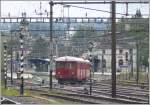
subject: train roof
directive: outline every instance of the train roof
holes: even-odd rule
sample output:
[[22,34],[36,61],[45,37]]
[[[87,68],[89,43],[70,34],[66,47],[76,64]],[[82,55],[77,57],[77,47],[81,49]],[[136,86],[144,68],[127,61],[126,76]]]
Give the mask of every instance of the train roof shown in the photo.
[[55,61],[74,61],[79,62],[90,63],[90,61],[89,60],[85,60],[85,59],[71,56],[64,56],[62,57],[56,58]]

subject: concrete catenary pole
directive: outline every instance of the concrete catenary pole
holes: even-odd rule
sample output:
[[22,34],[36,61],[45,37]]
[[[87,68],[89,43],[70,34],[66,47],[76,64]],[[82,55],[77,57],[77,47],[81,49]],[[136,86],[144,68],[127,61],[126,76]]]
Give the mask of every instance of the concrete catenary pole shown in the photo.
[[50,73],[49,80],[50,78],[49,83],[49,89],[52,89],[52,73],[53,69],[52,71],[53,59],[53,4],[54,6],[53,1],[51,1],[49,2],[50,8]]
[[111,64],[112,78],[112,97],[116,97],[116,6],[115,1],[112,1],[111,10],[112,10],[111,19],[112,19],[111,22],[112,22],[111,27],[111,32],[112,30],[111,35],[112,33],[111,38],[112,43],[111,46],[112,44],[111,49]]

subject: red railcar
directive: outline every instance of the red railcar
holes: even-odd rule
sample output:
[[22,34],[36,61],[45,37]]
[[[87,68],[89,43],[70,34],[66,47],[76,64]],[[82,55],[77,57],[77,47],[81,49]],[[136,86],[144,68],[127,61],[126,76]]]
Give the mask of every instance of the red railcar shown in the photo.
[[84,82],[89,79],[90,75],[91,64],[90,63],[88,60],[84,60],[83,58],[79,58],[70,56],[63,56],[65,57],[60,57],[56,59],[55,58],[56,64],[56,74],[55,76],[58,81],[58,83],[63,83],[67,82],[71,83],[80,82]]

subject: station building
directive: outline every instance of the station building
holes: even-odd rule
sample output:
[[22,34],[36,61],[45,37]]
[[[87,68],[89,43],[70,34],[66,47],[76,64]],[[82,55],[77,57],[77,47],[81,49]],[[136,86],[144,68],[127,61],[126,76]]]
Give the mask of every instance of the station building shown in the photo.
[[[117,33],[116,36],[123,40],[122,41],[116,43],[116,69],[119,73],[119,71],[128,70],[128,71],[132,70],[136,70],[137,51],[136,46],[136,40],[130,39],[133,41],[128,41],[124,40],[126,38],[124,34]],[[87,52],[82,55],[83,56],[87,58],[89,58],[90,55],[95,62],[95,58],[97,60],[97,64],[95,65],[93,62],[93,66],[94,65],[93,68],[95,72],[102,72],[102,69],[105,72],[111,72],[111,36],[110,32],[106,37],[102,38],[100,42],[96,43],[97,44],[93,47],[92,52]],[[98,67],[94,67],[95,66],[97,66]]]

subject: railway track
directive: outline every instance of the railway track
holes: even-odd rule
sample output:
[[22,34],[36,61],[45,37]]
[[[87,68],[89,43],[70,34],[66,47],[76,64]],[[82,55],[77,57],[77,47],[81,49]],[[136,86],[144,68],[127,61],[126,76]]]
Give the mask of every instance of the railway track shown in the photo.
[[45,98],[46,97],[47,98],[51,98],[51,97],[55,98],[59,99],[57,98],[61,99],[73,102],[81,103],[88,104],[99,104],[97,102],[89,100],[89,99],[82,97],[72,96],[68,96],[68,95],[63,93],[62,95],[62,93],[58,94],[48,94],[48,90],[44,90],[34,89],[32,91],[40,92],[40,96],[43,96]]
[[[121,80],[117,80],[116,83],[116,85],[124,86],[135,87],[143,88],[149,90],[149,83],[140,83],[136,84],[135,81],[129,81]],[[102,83],[111,84],[111,80],[101,80],[103,81],[99,81]]]
[[[117,88],[116,91],[118,94],[124,94],[133,96],[136,95],[134,96],[144,97],[148,97],[149,96],[149,92],[145,92],[133,90],[129,90],[129,89],[130,88],[126,89]],[[110,93],[111,91],[111,87],[106,87],[108,86],[102,87],[97,86],[99,87],[95,87],[93,86],[94,89],[101,91],[105,91]]]
[[127,96],[125,97],[126,96],[122,97],[124,96],[120,97],[122,96],[117,96],[116,98],[112,98],[110,94],[106,94],[105,92],[101,92],[101,95],[100,93],[99,95],[100,92],[94,91],[92,91],[92,95],[85,95],[81,89],[81,91],[77,90],[79,91],[64,89],[60,89],[60,91],[64,91],[68,93],[69,95],[71,91],[72,94],[70,95],[74,94],[73,95],[75,94],[76,96],[77,94],[85,97],[89,97],[99,99],[101,99],[113,102],[122,103],[130,103],[135,104],[133,103],[140,104],[145,103],[145,101],[147,102],[147,100],[142,100],[139,101],[137,98],[130,98],[132,97],[128,98],[130,97],[127,98]]
[[[147,98],[149,94],[145,94],[137,93],[132,93],[131,91],[127,91],[123,92],[122,90],[117,90],[115,91],[119,94],[122,94],[132,96],[142,97]],[[108,93],[111,93],[111,89],[110,88],[106,89],[108,88],[104,88],[102,89],[98,89],[96,90],[103,91],[104,91]]]
[[[138,89],[138,92],[131,90],[128,89],[130,88],[120,89],[121,88],[117,89],[117,96],[118,98],[127,99],[134,101],[142,101],[140,102],[144,103],[149,101],[148,97],[149,99],[149,95],[148,92],[144,92],[143,94],[142,89],[140,92]],[[100,95],[111,96],[111,89],[112,88],[106,87],[111,85],[102,84],[106,86],[102,88],[100,87],[102,86],[95,87],[97,88],[93,87],[92,86],[93,90],[92,88],[92,93],[94,93],[94,95]],[[83,93],[83,90],[79,90],[77,91],[73,90],[75,91],[67,89],[67,91],[70,91],[79,93]]]
[[[135,91],[139,91],[145,93],[149,93],[149,90],[147,90],[141,89],[137,87],[133,87],[127,86],[116,85],[117,89],[119,89],[123,91],[128,90]],[[97,88],[95,87],[99,88],[104,86],[104,87],[108,86],[107,87],[111,88],[111,85],[106,83],[101,83],[97,82],[99,83],[95,83],[94,82],[93,87]]]
[[[130,89],[130,91],[128,87],[120,87],[120,85],[118,89],[117,87],[117,96],[118,98],[127,99],[127,100],[139,102],[144,103],[149,101],[148,98],[148,91],[146,92],[145,90],[143,93],[142,89],[138,89],[134,90],[136,89]],[[96,86],[92,86],[94,95],[98,95],[111,96],[111,86],[110,84],[96,83],[97,84],[93,84]],[[73,90],[67,89],[66,90],[67,91],[74,93],[83,94],[83,90],[71,91]],[[65,89],[62,89],[64,87],[61,87],[61,88],[61,90],[65,90]],[[60,88],[57,88],[55,89],[60,89]],[[66,86],[68,86],[67,84]],[[64,86],[65,88],[65,85]]]
[[58,98],[71,101],[75,102],[79,102],[85,104],[100,104],[96,102],[95,101],[91,101],[91,99],[89,102],[89,99],[82,97],[74,97],[73,95],[69,96],[64,94],[65,95],[51,95],[46,93],[44,94],[40,94],[43,96],[51,97]]
[[[118,98],[112,98],[107,96],[99,95],[91,95],[93,96],[84,94],[82,92],[76,91],[71,91],[70,89],[70,91],[66,89],[59,89],[59,91],[63,92],[67,92],[65,93],[61,94],[63,95],[58,94],[60,95],[55,95],[46,93],[46,91],[40,90],[32,90],[35,91],[39,91],[37,92],[41,91],[45,93],[41,93],[42,96],[47,96],[49,98],[51,97],[58,98],[66,100],[69,100],[74,102],[78,102],[90,104],[100,104],[117,103],[115,104],[119,103],[122,104],[120,103],[124,104],[122,103],[127,104],[142,104],[143,102],[134,101],[132,100],[133,101],[130,100]],[[58,87],[56,90],[58,91]]]
[[[148,103],[148,91],[141,91],[144,89],[135,89],[131,88],[129,91],[129,87],[117,86],[117,97],[114,99],[111,98],[111,86],[110,84],[98,83],[94,83],[92,87],[92,96],[87,95],[83,94],[83,90],[77,90],[65,89],[66,86],[70,86],[71,88],[71,85],[63,85],[63,87],[59,88],[57,87],[53,88],[57,90],[56,91],[60,90],[61,92],[64,91],[67,95],[64,94],[63,96],[58,95],[51,95],[51,98],[52,97],[59,98],[72,101],[74,102],[75,101],[83,103],[87,103],[91,104],[98,103],[102,103],[107,96],[108,100],[107,99],[104,101],[104,103],[112,102],[111,103],[115,102],[113,103],[134,103],[138,104]],[[50,90],[46,87],[40,87],[37,91],[43,92],[40,94],[48,98],[50,97],[50,94],[48,94],[46,93]],[[98,101],[91,98],[95,98],[100,100],[101,98],[101,102]],[[89,85],[82,85],[82,87],[87,86],[89,87]],[[32,91],[36,91],[37,90],[35,89],[31,89]],[[124,100],[122,101],[117,101],[119,100]],[[34,84],[33,84],[33,85],[37,86]],[[45,91],[42,90],[46,89],[45,90]],[[70,96],[71,93],[72,96]],[[82,97],[83,95],[84,97],[84,98]],[[79,96],[76,95],[78,94]],[[91,100],[93,101],[88,101]],[[108,101],[106,102],[106,100]],[[138,93],[135,93],[136,92]],[[69,98],[68,96],[69,95]]]
[[[145,91],[142,89],[135,89],[127,87],[122,87],[121,85],[121,87],[117,85],[117,89],[116,90],[117,96],[124,98],[127,98],[135,100],[148,101],[149,95],[149,91]],[[98,93],[102,94],[111,95],[110,92],[111,94],[111,86],[112,85],[108,84],[98,83],[100,84],[96,84],[96,86],[91,87]]]
[[[148,102],[148,99],[145,99],[144,97],[144,99],[140,97],[130,96],[126,94],[120,93],[118,93],[115,95],[119,98],[132,100],[137,101],[144,102],[142,103]],[[103,91],[94,90],[91,92],[98,94],[102,94],[107,96],[111,96],[111,92],[107,92]]]

